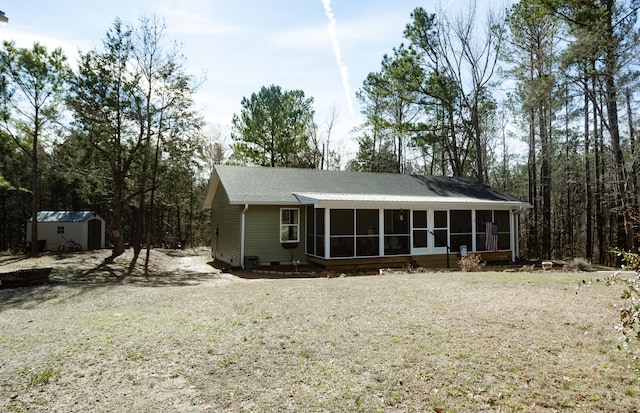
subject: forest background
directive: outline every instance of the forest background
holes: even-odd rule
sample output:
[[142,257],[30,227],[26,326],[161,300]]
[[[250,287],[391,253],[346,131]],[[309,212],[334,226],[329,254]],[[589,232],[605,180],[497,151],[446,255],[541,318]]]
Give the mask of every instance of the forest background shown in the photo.
[[[380,68],[367,76],[356,94],[362,108],[362,123],[349,137],[359,149],[353,159],[344,159],[334,137],[337,114],[321,122],[315,119],[313,99],[300,90],[287,90],[285,85],[267,85],[242,100],[242,111],[233,116],[231,130],[207,126],[192,100],[201,80],[187,72],[178,41],[167,38],[162,18],[143,15],[134,25],[116,19],[97,48],[80,52],[73,71],[61,49],[48,50],[38,42],[26,50],[5,41],[0,57],[0,250],[19,250],[24,246],[26,221],[39,210],[95,210],[108,221],[108,241],[116,257],[130,244],[138,253],[145,246],[206,245],[210,234],[208,211],[201,211],[203,192],[214,163],[464,176],[490,185],[532,204],[532,208],[521,220],[521,252],[527,258],[583,258],[608,265],[615,261],[612,247],[628,250],[638,247],[638,146],[635,132],[638,122],[638,0],[532,0],[518,2],[506,10],[478,11],[473,2],[460,14],[416,7],[403,30],[405,41],[381,58]],[[523,151],[511,154],[512,141],[522,142]]]

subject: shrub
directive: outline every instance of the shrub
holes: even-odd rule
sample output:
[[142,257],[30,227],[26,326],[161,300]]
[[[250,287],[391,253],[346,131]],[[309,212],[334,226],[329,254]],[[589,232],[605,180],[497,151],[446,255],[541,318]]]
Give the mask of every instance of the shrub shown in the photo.
[[586,259],[582,258],[573,258],[571,261],[564,266],[564,269],[568,271],[591,271],[591,262]]
[[466,255],[461,257],[458,263],[462,272],[476,272],[481,270],[483,265],[481,262],[481,255],[474,253],[469,253]]

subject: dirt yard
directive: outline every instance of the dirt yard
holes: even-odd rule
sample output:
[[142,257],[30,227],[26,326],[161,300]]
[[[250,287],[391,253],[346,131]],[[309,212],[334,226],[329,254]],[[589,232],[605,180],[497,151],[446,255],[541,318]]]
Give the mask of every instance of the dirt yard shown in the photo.
[[0,410],[10,412],[130,412],[451,412],[490,411],[513,412],[640,412],[640,350],[637,346],[621,351],[615,326],[619,318],[621,286],[606,286],[604,273],[520,272],[461,273],[457,272],[401,273],[359,277],[267,279],[223,273],[213,268],[207,251],[152,251],[148,273],[139,265],[127,276],[128,254],[106,265],[107,251],[30,259],[0,256],[0,272],[21,268],[52,266],[51,284],[27,288],[0,290]]

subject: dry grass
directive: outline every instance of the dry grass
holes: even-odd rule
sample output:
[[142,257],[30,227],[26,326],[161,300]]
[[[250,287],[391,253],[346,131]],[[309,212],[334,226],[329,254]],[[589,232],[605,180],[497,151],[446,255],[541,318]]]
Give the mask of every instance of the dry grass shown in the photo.
[[283,411],[444,412],[493,411],[512,412],[593,411],[624,412],[637,411],[640,397],[640,366],[637,347],[630,352],[619,350],[614,324],[618,321],[619,287],[607,287],[595,273],[428,273],[322,279],[244,280],[218,274],[203,275],[156,255],[161,263],[152,276],[121,278],[116,267],[87,270],[96,264],[86,258],[83,271],[73,271],[70,266],[54,269],[58,284],[28,289],[0,291],[0,409],[7,411],[107,412],[116,411],[154,412],[159,411]]

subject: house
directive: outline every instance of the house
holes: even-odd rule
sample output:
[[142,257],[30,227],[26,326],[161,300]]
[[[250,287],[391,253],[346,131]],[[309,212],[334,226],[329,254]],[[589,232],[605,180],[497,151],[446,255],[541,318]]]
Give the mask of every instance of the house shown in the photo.
[[[39,241],[45,244],[44,249],[49,250],[57,250],[58,246],[64,242],[70,240],[74,241],[80,244],[82,250],[100,249],[105,247],[105,220],[93,211],[39,211],[37,217],[38,225],[37,225]],[[31,240],[31,229],[32,223],[30,219],[27,225],[26,238],[29,243]]]
[[429,267],[454,267],[461,253],[478,252],[484,261],[514,261],[518,255],[518,216],[530,208],[529,204],[469,179],[401,174],[354,172],[216,165],[205,192],[204,209],[211,209],[212,257],[234,266],[248,267],[299,262],[319,263],[329,269],[380,268],[411,264]]

